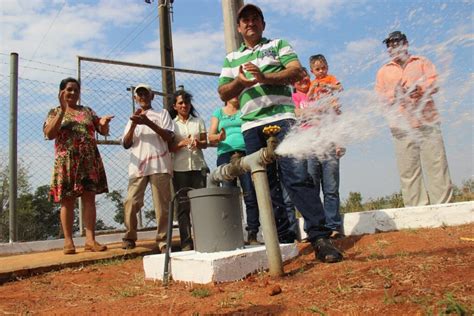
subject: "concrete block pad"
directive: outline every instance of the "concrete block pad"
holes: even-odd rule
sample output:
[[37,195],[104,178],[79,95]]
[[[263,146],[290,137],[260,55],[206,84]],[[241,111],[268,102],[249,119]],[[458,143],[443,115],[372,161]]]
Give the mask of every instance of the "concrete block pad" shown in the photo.
[[[254,246],[230,251],[211,253],[201,253],[193,251],[187,252],[175,253],[171,255],[171,270],[170,274],[173,280],[203,284],[214,282],[223,282],[239,280],[250,274],[260,270],[264,270],[268,268],[267,254],[264,246]],[[162,280],[164,265],[164,254],[144,256],[145,279]],[[296,244],[280,244],[282,258],[284,262],[298,255],[298,250]]]
[[[402,229],[417,228],[428,228],[468,224],[474,222],[474,201],[412,207],[388,209],[359,212],[343,214],[344,232],[345,235],[353,235],[370,234],[381,231],[393,231]],[[304,230],[304,220],[299,217],[299,226],[301,238],[306,238],[307,236]]]
[[474,222],[474,201],[456,203],[422,206],[379,210],[354,213],[349,213],[344,215],[344,233],[347,235],[357,235],[374,233],[380,231],[390,231],[413,228],[431,228],[435,227],[460,225]]

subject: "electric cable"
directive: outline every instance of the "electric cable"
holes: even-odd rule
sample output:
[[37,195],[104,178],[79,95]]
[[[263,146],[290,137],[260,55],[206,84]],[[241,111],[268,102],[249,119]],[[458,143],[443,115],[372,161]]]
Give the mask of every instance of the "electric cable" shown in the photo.
[[149,14],[143,19],[142,20],[137,26],[121,39],[118,43],[113,46],[106,56],[106,58],[110,58],[109,57],[116,48],[117,48],[133,33],[146,21],[151,17],[154,12],[154,10],[151,10]]
[[66,1],[64,1],[61,7],[54,18],[45,34],[43,36],[38,45],[34,51],[32,57],[31,55],[30,59],[33,59],[41,46],[44,40],[49,33],[56,21],[63,9],[66,3]]
[[123,51],[145,30],[151,23],[155,21],[158,17],[156,16],[147,23],[132,39],[128,41],[128,43],[117,52],[115,56],[117,57],[120,56]]

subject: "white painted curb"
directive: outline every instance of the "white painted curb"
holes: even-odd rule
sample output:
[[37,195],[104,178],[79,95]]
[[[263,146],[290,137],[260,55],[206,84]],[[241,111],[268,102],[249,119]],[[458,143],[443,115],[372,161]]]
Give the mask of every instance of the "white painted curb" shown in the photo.
[[[343,214],[344,232],[345,235],[353,235],[370,234],[381,231],[393,231],[402,229],[419,228],[431,228],[445,226],[453,226],[474,223],[474,201],[454,203],[423,206],[400,208],[349,213]],[[299,223],[302,239],[306,238],[307,236],[303,228],[304,222],[301,218]]]

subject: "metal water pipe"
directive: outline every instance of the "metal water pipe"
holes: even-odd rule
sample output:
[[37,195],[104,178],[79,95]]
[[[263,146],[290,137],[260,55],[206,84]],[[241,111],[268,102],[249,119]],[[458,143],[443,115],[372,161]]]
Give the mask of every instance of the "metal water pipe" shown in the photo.
[[259,209],[260,219],[269,266],[269,273],[273,276],[280,276],[284,275],[282,258],[280,249],[271,199],[269,185],[266,170],[266,165],[271,163],[276,160],[275,150],[279,142],[275,136],[280,130],[278,126],[269,126],[264,129],[264,133],[270,136],[267,140],[267,147],[263,148],[256,152],[247,156],[241,157],[234,156],[230,163],[219,166],[211,172],[208,178],[208,186],[215,186],[224,181],[229,181],[247,172],[251,172],[252,178],[254,185]]

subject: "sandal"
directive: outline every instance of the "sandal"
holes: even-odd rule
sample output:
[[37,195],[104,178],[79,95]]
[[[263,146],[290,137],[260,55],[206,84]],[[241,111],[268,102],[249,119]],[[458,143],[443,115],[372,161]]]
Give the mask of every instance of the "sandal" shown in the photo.
[[75,254],[76,252],[75,246],[72,244],[68,244],[70,245],[65,245],[63,248],[63,253],[67,255],[70,254]]
[[84,251],[99,252],[107,250],[107,246],[101,244],[95,241],[94,242],[93,244],[85,244]]

